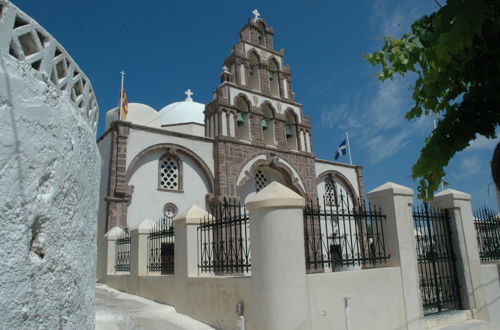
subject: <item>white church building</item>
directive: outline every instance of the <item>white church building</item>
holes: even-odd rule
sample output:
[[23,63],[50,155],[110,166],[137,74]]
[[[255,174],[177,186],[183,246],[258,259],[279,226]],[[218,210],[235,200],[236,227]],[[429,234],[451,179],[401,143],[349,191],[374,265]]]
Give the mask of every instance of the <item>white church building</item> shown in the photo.
[[109,110],[106,115],[106,132],[97,140],[102,159],[102,176],[98,234],[100,238],[114,226],[135,228],[146,218],[156,220],[165,215],[173,216],[195,204],[210,212],[210,204],[224,197],[234,198],[242,202],[273,181],[280,182],[311,202],[326,195],[330,204],[338,203],[338,196],[348,196],[350,200],[365,199],[361,167],[316,158],[313,152],[312,129],[309,117],[303,115],[302,104],[295,101],[290,66],[284,64],[284,50],[276,51],[273,45],[273,30],[261,18],[252,18],[239,30],[239,40],[231,49],[229,56],[224,59],[220,82],[213,93],[211,102],[206,105],[193,100],[193,93],[188,89],[184,100],[168,104],[158,111],[145,104],[129,103],[126,121],[118,120],[118,108]]

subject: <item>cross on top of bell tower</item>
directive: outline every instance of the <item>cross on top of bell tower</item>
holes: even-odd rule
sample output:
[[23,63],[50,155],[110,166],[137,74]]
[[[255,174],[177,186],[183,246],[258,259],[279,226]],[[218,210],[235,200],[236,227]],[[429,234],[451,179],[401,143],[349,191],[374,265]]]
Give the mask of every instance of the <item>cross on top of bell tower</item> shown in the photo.
[[258,20],[260,18],[260,14],[258,10],[256,9],[255,8],[252,12],[254,15],[254,21]]

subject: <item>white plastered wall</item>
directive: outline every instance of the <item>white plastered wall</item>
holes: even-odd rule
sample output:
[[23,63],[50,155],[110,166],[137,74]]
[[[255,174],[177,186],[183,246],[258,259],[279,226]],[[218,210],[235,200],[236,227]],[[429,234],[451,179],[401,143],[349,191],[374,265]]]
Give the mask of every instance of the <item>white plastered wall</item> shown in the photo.
[[[339,173],[343,175],[348,181],[350,183],[355,194],[355,198],[359,198],[359,190],[356,171],[354,167],[348,166],[344,166],[327,163],[320,162],[316,161],[315,164],[317,179],[324,173],[328,171],[334,171]],[[325,191],[324,186],[324,178],[318,184],[317,189],[318,193],[318,197],[323,196]]]
[[128,139],[126,168],[128,168],[132,159],[142,151],[147,148],[154,145],[166,143],[175,144],[182,146],[190,150],[202,159],[213,174],[214,169],[213,158],[213,143],[210,141],[199,139],[191,139],[187,136],[183,137],[169,135],[165,135],[131,128]]
[[131,174],[128,184],[134,187],[132,198],[127,211],[127,223],[130,228],[136,227],[146,218],[156,221],[163,215],[163,208],[166,203],[174,203],[180,212],[196,204],[205,209],[205,197],[209,190],[210,185],[207,176],[203,171],[200,165],[192,158],[181,152],[175,154],[180,158],[182,165],[182,191],[171,191],[158,189],[158,159],[165,153],[165,149],[157,149],[143,155],[135,164],[133,168],[129,168],[131,160],[148,147],[162,143],[167,144],[175,144],[185,147],[198,155],[213,174],[212,144],[208,142],[158,134],[132,129],[128,138],[127,155],[127,169]]
[[[95,318],[94,306],[97,208],[100,176],[99,155],[95,141],[95,127],[98,108],[90,109],[95,102],[89,91],[90,83],[61,45],[40,26],[10,3],[0,0],[3,7],[0,22],[0,143],[0,283],[0,329],[93,329]],[[61,51],[60,58],[68,64],[67,76],[61,76],[58,81],[67,84],[67,92],[51,81],[49,73],[55,65],[53,57],[56,45]],[[13,44],[20,55],[23,50],[17,38],[22,34],[31,36],[34,44],[23,44],[24,48],[37,45],[37,49],[29,56],[21,55],[16,59],[9,54],[9,45]],[[86,82],[86,88],[79,98],[85,109],[80,109],[73,103],[69,94],[75,84],[81,83],[84,78]],[[22,27],[14,28],[16,19],[26,23]],[[44,35],[45,43],[41,44],[38,35]],[[42,61],[32,67],[30,61]]]

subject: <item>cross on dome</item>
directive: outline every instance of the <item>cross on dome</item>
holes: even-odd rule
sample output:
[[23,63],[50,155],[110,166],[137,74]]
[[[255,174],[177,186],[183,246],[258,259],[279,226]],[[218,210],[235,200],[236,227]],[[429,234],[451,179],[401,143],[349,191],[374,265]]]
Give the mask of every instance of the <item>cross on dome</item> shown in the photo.
[[187,101],[192,101],[194,100],[190,97],[194,94],[190,89],[187,89],[185,92],[185,93],[187,96],[188,97],[184,100]]
[[256,9],[255,9],[251,12],[253,13],[255,17],[254,16],[254,20],[255,22],[258,18],[259,20],[260,15],[259,11]]

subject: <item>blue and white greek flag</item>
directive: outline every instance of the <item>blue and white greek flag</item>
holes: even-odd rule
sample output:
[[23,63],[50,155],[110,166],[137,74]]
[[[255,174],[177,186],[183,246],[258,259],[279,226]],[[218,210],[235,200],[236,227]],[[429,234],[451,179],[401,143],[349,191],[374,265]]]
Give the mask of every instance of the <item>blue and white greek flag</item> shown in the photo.
[[338,158],[347,154],[347,146],[346,139],[344,139],[340,144],[338,148],[336,149],[335,156],[335,160],[339,159]]

